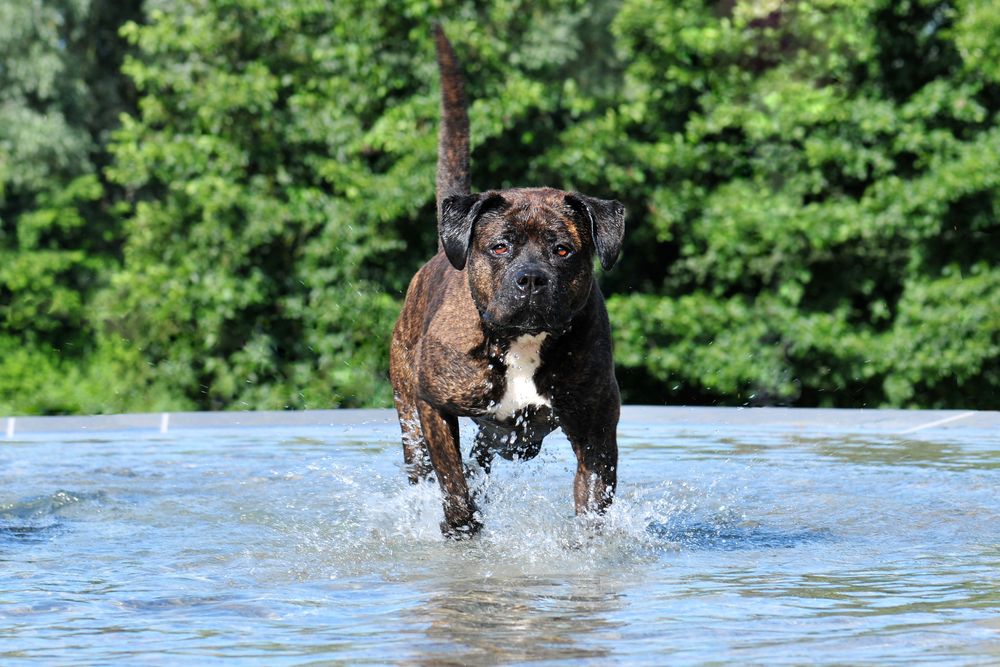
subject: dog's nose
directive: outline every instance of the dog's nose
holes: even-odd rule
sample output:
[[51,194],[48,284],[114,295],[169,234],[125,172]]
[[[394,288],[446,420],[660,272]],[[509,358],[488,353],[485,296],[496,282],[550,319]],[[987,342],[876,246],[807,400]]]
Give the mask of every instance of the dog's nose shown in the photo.
[[519,271],[516,275],[515,280],[516,284],[521,291],[531,293],[537,293],[548,284],[548,278],[543,272],[536,270],[526,269]]

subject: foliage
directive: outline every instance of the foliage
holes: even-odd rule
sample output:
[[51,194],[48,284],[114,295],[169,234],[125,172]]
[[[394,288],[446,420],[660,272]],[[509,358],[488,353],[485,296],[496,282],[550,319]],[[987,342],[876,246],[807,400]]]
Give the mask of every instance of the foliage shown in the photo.
[[641,269],[640,293],[627,294],[632,277],[616,280],[620,294],[611,301],[619,338],[619,359],[632,400],[850,406],[997,407],[1000,351],[997,220],[1000,189],[997,64],[990,56],[1000,34],[996,21],[979,21],[989,3],[855,1],[734,3],[729,13],[702,2],[677,2],[668,10],[649,0],[626,1],[613,26],[626,60],[626,102],[618,107],[619,131],[629,138],[625,164],[635,169],[633,240],[628,261]]
[[113,264],[120,243],[108,193],[99,170],[108,162],[105,144],[118,112],[128,107],[128,87],[118,70],[122,44],[115,37],[118,26],[138,13],[138,1],[86,0],[43,0],[0,3],[0,265],[0,411],[59,412],[74,411],[78,405],[67,397],[75,391],[68,381],[69,370],[83,366],[96,350],[95,331],[89,316],[88,302]]
[[435,250],[433,192],[438,87],[428,25],[441,17],[466,67],[473,134],[473,184],[480,188],[544,184],[622,199],[629,211],[627,245],[619,267],[603,278],[615,334],[619,378],[628,402],[996,408],[1000,389],[1000,252],[998,229],[1000,129],[1000,24],[993,0],[626,0],[602,4],[573,0],[462,2],[326,0],[38,0],[0,5],[0,145],[0,412],[88,412],[165,409],[286,408],[389,405],[386,344],[409,278]]

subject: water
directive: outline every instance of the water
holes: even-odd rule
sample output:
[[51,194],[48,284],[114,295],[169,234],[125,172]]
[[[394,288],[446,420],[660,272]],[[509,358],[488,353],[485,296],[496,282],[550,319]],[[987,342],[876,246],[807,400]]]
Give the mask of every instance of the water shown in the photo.
[[434,486],[410,487],[404,482],[397,426],[379,421],[326,428],[256,428],[50,436],[0,442],[0,664],[163,664],[243,661],[258,664],[491,664],[532,661],[548,664],[999,664],[1000,651],[1000,434],[979,431],[860,437],[829,430],[810,435],[789,429],[745,428],[727,433],[709,425],[621,424],[620,496],[600,530],[574,519],[571,498],[573,460],[567,441],[553,434],[535,461],[518,464],[499,461],[487,489],[483,534],[477,540],[454,544],[439,538],[440,501]]

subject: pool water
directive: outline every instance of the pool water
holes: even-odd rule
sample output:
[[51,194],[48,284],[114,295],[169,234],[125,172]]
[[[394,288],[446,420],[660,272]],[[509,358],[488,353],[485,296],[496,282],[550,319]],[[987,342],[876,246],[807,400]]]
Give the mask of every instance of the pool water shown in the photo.
[[492,479],[482,480],[484,529],[479,539],[455,543],[440,538],[440,497],[434,485],[411,487],[405,481],[397,426],[388,413],[377,419],[327,426],[62,433],[0,439],[0,663],[61,665],[244,662],[258,664],[492,664],[518,662],[557,664],[1000,664],[1000,431],[934,428],[909,435],[852,434],[849,428],[720,427],[711,423],[644,421],[638,413],[620,424],[620,494],[601,528],[574,519],[571,493],[574,458],[564,437],[549,436],[538,459],[524,463],[497,462]]

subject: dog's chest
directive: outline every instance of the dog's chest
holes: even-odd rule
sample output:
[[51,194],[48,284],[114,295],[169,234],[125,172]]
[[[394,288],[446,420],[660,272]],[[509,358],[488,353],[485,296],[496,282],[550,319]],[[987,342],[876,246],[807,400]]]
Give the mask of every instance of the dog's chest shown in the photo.
[[491,411],[497,420],[504,421],[511,418],[520,410],[530,407],[551,407],[551,400],[540,393],[533,378],[541,363],[541,347],[548,333],[541,333],[536,335],[522,335],[512,342],[503,360],[506,367],[505,376],[505,390],[499,401],[491,406]]

